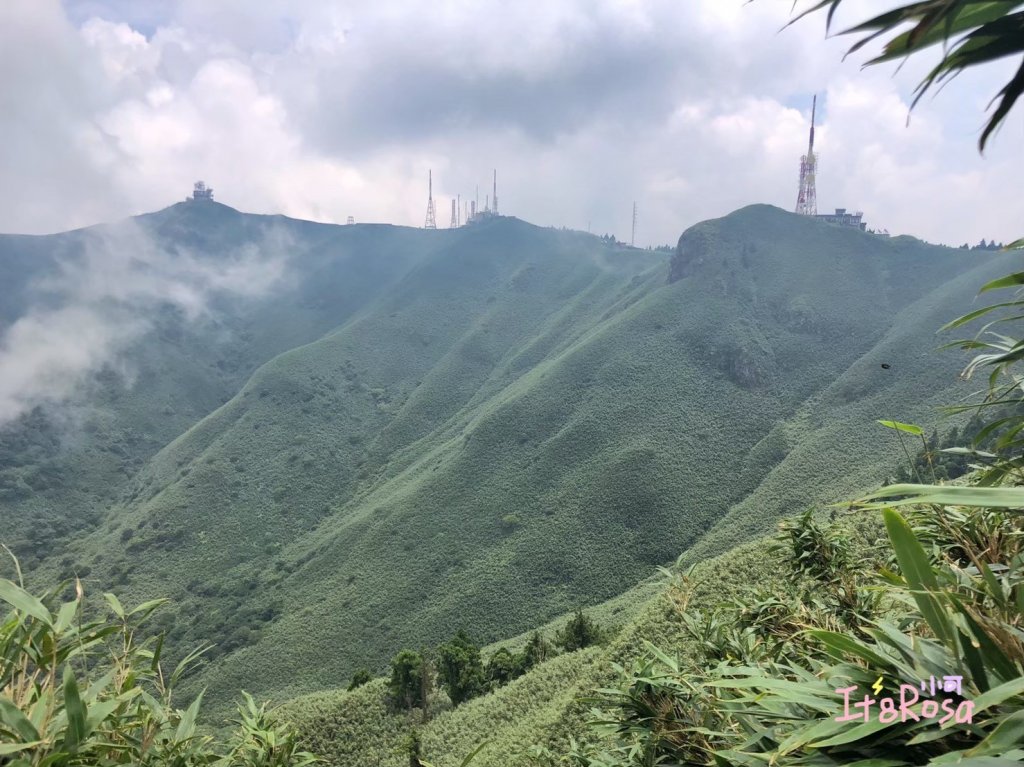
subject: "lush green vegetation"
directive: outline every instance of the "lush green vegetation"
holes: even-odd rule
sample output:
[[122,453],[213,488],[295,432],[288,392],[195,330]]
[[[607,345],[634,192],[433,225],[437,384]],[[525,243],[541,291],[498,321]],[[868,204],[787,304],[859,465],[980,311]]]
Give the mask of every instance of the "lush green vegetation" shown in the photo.
[[[670,266],[655,252],[611,248],[585,234],[539,229],[508,218],[446,233],[375,227],[331,228],[284,221],[300,264],[294,284],[276,297],[225,312],[253,335],[233,374],[240,380],[261,363],[232,399],[192,425],[160,451],[126,451],[143,466],[109,488],[122,496],[106,513],[98,496],[81,516],[92,527],[28,574],[42,585],[75,573],[136,599],[167,595],[173,602],[155,626],[167,630],[170,653],[211,639],[216,646],[182,691],[195,695],[206,686],[211,710],[224,713],[240,687],[279,699],[327,687],[346,687],[359,667],[380,675],[402,647],[437,647],[460,625],[476,643],[493,643],[624,591],[687,549],[693,562],[772,530],[775,520],[797,508],[869,488],[902,454],[896,441],[880,443],[873,421],[883,416],[933,425],[936,406],[954,399],[956,359],[918,353],[953,306],[966,306],[976,284],[1003,270],[1002,256],[931,247],[907,238],[884,239],[756,206],[687,231]],[[267,222],[213,207],[208,220],[190,221],[188,207],[155,215],[162,237],[207,239],[209,247],[252,240]],[[115,408],[126,424],[142,412],[159,421],[149,375],[122,392]],[[57,488],[4,507],[13,530],[40,509],[79,495]],[[48,550],[45,536],[10,537],[33,560]],[[178,353],[190,354],[210,333],[185,324],[192,338]],[[921,398],[919,380],[949,381]],[[498,660],[484,686],[509,676]],[[163,340],[150,338],[146,360],[160,356]],[[731,482],[720,482],[721,466],[734,466]],[[203,350],[211,362],[229,343]],[[160,387],[182,386],[170,370]],[[210,379],[183,365],[190,382]],[[318,338],[334,316],[338,329]],[[53,447],[61,461],[79,456]]]
[[[809,513],[784,524],[779,536],[741,547],[669,579],[635,619],[616,629],[605,646],[562,655],[539,664],[508,685],[453,708],[440,693],[432,699],[429,717],[390,709],[386,689],[378,680],[351,693],[320,693],[284,705],[278,715],[302,732],[303,742],[336,764],[404,764],[407,735],[416,731],[424,761],[453,767],[483,744],[474,764],[556,764],[566,755],[589,766],[662,763],[763,764],[770,754],[781,764],[840,764],[884,756],[899,764],[920,764],[953,750],[1012,760],[1021,758],[1015,734],[1024,698],[1020,634],[1021,550],[1024,532],[1019,514],[944,505],[941,517],[930,506],[913,512],[905,523],[894,511],[884,521],[872,511],[847,512],[833,521]],[[920,697],[910,707],[920,717],[925,703],[920,681],[962,676],[962,695],[947,695],[954,710],[967,699],[973,701],[974,720],[941,730],[926,718],[885,727],[877,722],[878,697],[898,696],[901,684],[913,685]],[[876,701],[871,725],[832,721],[844,713],[842,689],[853,686]],[[934,620],[947,622],[961,633],[936,634]],[[918,581],[930,572],[936,581],[925,590]],[[870,692],[881,675],[884,691]]]
[[[484,664],[479,646],[475,645],[465,631],[460,629],[452,638],[432,651],[421,653],[406,649],[401,651],[392,659],[388,693],[391,706],[397,710],[420,709],[425,719],[429,717],[432,704],[431,693],[439,686],[453,707],[503,686],[558,654],[556,646],[565,652],[574,652],[600,643],[608,636],[596,621],[578,610],[555,635],[553,644],[539,631],[532,632],[519,653],[514,653],[504,646],[498,647]],[[370,677],[357,676],[349,686],[348,692],[368,682]]]
[[[885,524],[899,574],[820,557],[836,543],[807,515],[788,530],[792,576],[806,582],[801,600],[772,597],[742,601],[708,615],[688,605],[683,616],[701,652],[682,657],[652,647],[648,656],[628,670],[624,686],[604,693],[597,701],[604,707],[597,722],[613,736],[595,748],[577,750],[576,756],[587,765],[647,765],[655,763],[821,765],[864,763],[881,759],[889,766],[967,762],[984,756],[989,764],[1015,764],[1024,756],[1018,732],[1024,712],[1024,646],[1020,631],[1024,618],[1020,515],[954,507],[917,512],[915,529],[893,509],[884,510]],[[687,603],[685,580],[679,599]],[[957,516],[953,525],[943,515]]]
[[[219,301],[210,315],[191,320],[171,305],[157,305],[146,319],[151,330],[127,351],[123,359],[101,369],[68,407],[38,407],[0,429],[0,539],[17,553],[28,573],[45,557],[60,564],[60,576],[89,575],[92,565],[70,554],[52,555],[68,541],[104,522],[106,510],[122,498],[138,470],[163,447],[236,394],[257,367],[281,352],[318,338],[352,316],[430,251],[413,231],[392,227],[332,227],[275,216],[246,216],[220,204],[199,207],[182,204],[123,223],[44,237],[0,235],[0,331],[39,303],[37,282],[56,279],[61,267],[75,269],[92,252],[142,232],[151,236],[154,248],[216,262],[255,250],[272,254],[286,249],[291,267],[286,280],[269,296]],[[114,576],[123,584],[131,578],[130,558]],[[135,531],[121,530],[119,544],[128,545]]]
[[100,617],[86,604],[81,582],[75,582],[72,597],[61,601],[54,592],[38,598],[11,581],[0,579],[0,601],[6,604],[0,624],[0,762],[13,767],[63,767],[67,765],[218,765],[222,767],[300,767],[315,762],[315,757],[297,748],[294,730],[272,722],[265,705],[259,705],[246,694],[232,733],[222,743],[198,730],[201,695],[183,710],[173,706],[173,687],[202,651],[188,655],[169,675],[161,667],[162,639],[147,638],[141,629],[162,604],[157,600],[126,610],[114,594],[104,594],[107,617]]
[[[976,310],[945,326],[958,327],[998,312],[975,337],[955,344],[977,352],[965,373],[990,372],[985,399],[960,409],[979,411],[968,429],[976,447],[990,441],[994,452],[968,452],[981,463],[967,485],[945,486],[937,483],[940,470],[922,428],[886,419],[902,443],[905,434],[921,438],[923,459],[913,460],[904,443],[909,469],[919,476],[926,465],[937,484],[895,484],[869,496],[881,506],[894,561],[881,566],[850,560],[848,540],[821,528],[809,513],[783,528],[794,578],[809,581],[798,601],[771,596],[740,600],[723,612],[704,617],[683,594],[684,618],[702,653],[684,662],[654,647],[643,664],[624,672],[625,686],[603,692],[606,709],[599,723],[611,736],[598,747],[574,748],[571,758],[585,765],[721,764],[738,765],[858,765],[1019,764],[1024,756],[1021,734],[1024,717],[1024,559],[1022,555],[1024,491],[1019,488],[1023,423],[1018,365],[1024,357],[1024,341],[991,328],[1021,319],[1019,296]],[[942,60],[923,80],[918,95],[962,70],[1022,52],[1020,3],[940,1],[909,3],[863,22],[852,30],[866,35],[854,48],[891,34],[876,64],[943,43]],[[1023,67],[999,94],[1001,99],[981,137],[981,148],[1024,90]],[[981,292],[1024,285],[1024,274],[1016,273],[988,282]],[[829,21],[842,0],[820,0],[810,11],[829,7]],[[909,522],[892,507],[915,505]],[[844,697],[841,715],[836,717],[835,694]]]
[[568,652],[579,650],[600,643],[604,635],[600,627],[590,618],[581,611],[577,611],[561,630],[555,635],[555,644]]
[[[292,257],[292,277],[271,297],[226,303],[199,324],[159,306],[148,334],[127,354],[137,372],[133,385],[110,369],[100,370],[70,424],[50,408],[37,408],[0,430],[0,537],[23,555],[33,584],[77,575],[75,596],[36,598],[11,581],[0,581],[0,597],[13,607],[0,626],[0,763],[285,765],[310,761],[304,747],[335,764],[549,764],[573,762],[592,767],[659,764],[818,765],[1017,764],[1024,716],[1024,563],[1021,491],[996,485],[1019,481],[1024,428],[1015,366],[1024,356],[1024,342],[986,327],[959,345],[978,354],[968,372],[992,372],[988,397],[939,436],[935,412],[963,392],[954,355],[929,354],[935,330],[983,284],[991,290],[1024,286],[1006,254],[936,248],[908,238],[885,239],[756,206],[687,230],[670,260],[599,238],[501,219],[453,232],[328,226],[251,216],[212,205],[173,207],[138,222],[163,247],[217,259],[244,248],[285,247]],[[959,34],[921,90],[964,68],[1019,51],[1019,3],[912,2],[855,29],[869,34],[895,32],[879,62],[916,52]],[[75,260],[102,230],[46,238],[0,237],[0,329],[30,305],[33,281],[56,269],[55,252]],[[900,720],[836,721],[862,695],[897,694],[935,677],[956,679],[944,729],[933,725],[923,693]],[[242,688],[293,700],[271,714],[247,695],[232,733],[217,741],[196,725],[204,700],[217,720]],[[874,487],[903,458],[896,482],[873,497],[912,511],[821,512],[822,503]],[[135,600],[170,593],[163,612],[151,601],[130,612],[108,594],[109,619],[82,602],[81,582],[118,587]],[[1005,87],[982,144],[1024,88],[1019,75]],[[1020,311],[1021,300],[974,311],[946,327],[977,327],[994,310]],[[683,551],[676,573],[620,593]],[[747,543],[803,507],[773,538]],[[216,643],[199,657],[185,649],[209,637]],[[168,678],[160,669],[164,656],[182,661]],[[907,485],[955,478],[958,487]]]
[[[788,575],[789,554],[772,538],[739,547],[693,568],[685,581],[661,578],[649,591],[634,593],[631,600],[640,607],[627,621],[605,622],[615,611],[603,605],[587,613],[599,616],[606,643],[578,651],[553,654],[553,638],[577,618],[575,613],[567,614],[540,633],[530,633],[515,643],[519,653],[536,644],[548,644],[547,657],[511,682],[453,708],[441,690],[432,694],[427,718],[420,709],[405,712],[390,707],[386,679],[379,679],[352,692],[339,691],[307,695],[283,705],[277,714],[302,733],[302,744],[335,764],[377,763],[396,766],[408,763],[403,743],[413,729],[420,736],[423,761],[454,767],[485,742],[473,765],[495,765],[553,763],[570,751],[573,742],[599,747],[603,736],[590,728],[593,689],[615,687],[618,677],[616,667],[630,667],[645,657],[651,642],[678,652],[684,658],[698,658],[703,650],[691,630],[688,608],[698,604],[713,612],[770,592],[798,604],[809,579],[798,581]],[[880,562],[879,545],[884,532],[875,515],[844,516],[827,534],[845,540],[851,560]]]

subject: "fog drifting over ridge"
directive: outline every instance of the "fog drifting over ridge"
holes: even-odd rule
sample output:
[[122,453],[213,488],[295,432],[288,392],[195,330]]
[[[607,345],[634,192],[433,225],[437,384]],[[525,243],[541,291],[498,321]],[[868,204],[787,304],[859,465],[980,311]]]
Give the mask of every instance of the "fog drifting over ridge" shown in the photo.
[[[0,161],[0,171],[19,182],[0,193],[0,231],[51,232],[164,207],[182,198],[197,177],[209,181],[220,200],[242,210],[337,222],[354,219],[420,226],[425,212],[427,169],[433,168],[440,226],[447,226],[452,196],[488,193],[491,169],[498,167],[501,209],[533,222],[629,236],[632,201],[639,203],[639,244],[673,243],[685,227],[756,201],[792,207],[813,92],[819,92],[819,206],[864,209],[868,224],[947,243],[1018,237],[1022,119],[1015,114],[982,159],[975,143],[1001,67],[961,78],[915,111],[907,127],[908,103],[922,68],[916,64],[894,77],[892,67],[859,71],[863,57],[840,62],[849,39],[824,41],[823,16],[780,31],[789,17],[790,2],[730,0],[518,3],[360,3],[126,2],[122,0],[14,0],[0,7],[0,42],[5,108],[0,123],[12,149]],[[866,0],[848,6],[850,18],[887,4]]]
[[97,228],[83,234],[83,248],[61,259],[58,272],[46,274],[32,287],[36,298],[28,310],[0,334],[0,428],[38,405],[58,405],[75,396],[78,388],[105,365],[117,366],[127,348],[153,328],[154,314],[162,307],[174,307],[189,322],[197,322],[210,315],[212,301],[219,296],[257,297],[265,294],[287,279],[288,238],[277,229],[268,229],[261,242],[247,244],[212,260],[182,249],[167,250],[159,245],[142,227],[129,220],[111,228]]

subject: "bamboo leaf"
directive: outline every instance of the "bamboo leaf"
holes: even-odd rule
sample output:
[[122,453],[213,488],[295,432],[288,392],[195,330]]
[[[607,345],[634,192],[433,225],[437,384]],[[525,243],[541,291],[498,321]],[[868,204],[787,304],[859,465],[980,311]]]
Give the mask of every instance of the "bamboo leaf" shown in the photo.
[[50,613],[40,600],[31,595],[9,580],[0,579],[0,599],[12,605],[15,609],[39,620],[47,626],[52,626],[52,617]]
[[1013,748],[1017,747],[1024,742],[1024,710],[1018,710],[1001,721],[991,733],[978,745],[966,752],[970,756],[998,755]]
[[955,319],[941,327],[938,332],[944,332],[966,324],[995,310],[1001,308],[1016,306],[1020,306],[1022,302],[1016,301],[993,304],[971,312]]
[[54,624],[54,633],[58,635],[63,633],[72,623],[77,612],[80,604],[77,599],[63,604],[62,604],[58,611],[56,620]]
[[85,729],[87,734],[94,732],[124,701],[120,697],[99,702],[90,707]]
[[856,505],[873,508],[929,503],[987,508],[1024,509],[1024,488],[1016,487],[943,486],[933,485],[897,484],[884,487],[856,501]]
[[74,753],[87,735],[86,730],[87,710],[80,697],[77,683],[71,665],[65,665],[63,686],[65,711],[67,716],[67,728],[62,746],[62,750],[69,753]]
[[195,734],[195,724],[203,696],[202,691],[182,715],[177,728],[175,736],[175,740],[182,741],[189,739]]
[[119,599],[112,593],[103,593],[104,598],[114,613],[118,618],[123,620],[125,617],[125,611]]
[[922,436],[924,432],[921,428],[916,425],[887,420],[880,420],[877,422],[888,428],[905,432],[917,436]]
[[888,728],[890,723],[883,723],[876,720],[865,722],[846,729],[842,732],[831,737],[809,744],[813,748],[821,748],[849,743],[869,737],[882,730]]
[[975,707],[975,712],[980,712],[986,710],[992,706],[1001,704],[1007,700],[1017,696],[1024,695],[1024,677],[1019,677],[997,686],[978,696],[974,699]]
[[127,613],[128,616],[135,617],[140,621],[146,619],[157,608],[169,601],[167,598],[157,598],[159,599],[150,600],[139,605]]
[[5,695],[0,694],[0,720],[27,741],[36,741],[41,737],[37,729],[12,700]]
[[987,283],[980,289],[979,293],[982,293],[997,289],[1024,286],[1024,272],[1010,274]]
[[8,755],[36,747],[42,744],[42,741],[32,741],[34,742],[16,743],[0,743],[0,755]]
[[835,632],[820,630],[811,630],[806,633],[821,642],[829,649],[833,651],[832,656],[843,661],[851,655],[858,657],[866,661],[874,667],[886,667],[890,661],[872,650],[868,647],[851,636]]
[[460,764],[460,767],[466,767],[473,762],[476,757],[491,741],[485,741],[480,744],[464,758]]
[[903,575],[924,618],[939,639],[948,644],[952,638],[952,631],[948,616],[932,592],[938,591],[938,584],[929,558],[910,527],[901,515],[894,510],[886,508],[883,512],[883,520]]

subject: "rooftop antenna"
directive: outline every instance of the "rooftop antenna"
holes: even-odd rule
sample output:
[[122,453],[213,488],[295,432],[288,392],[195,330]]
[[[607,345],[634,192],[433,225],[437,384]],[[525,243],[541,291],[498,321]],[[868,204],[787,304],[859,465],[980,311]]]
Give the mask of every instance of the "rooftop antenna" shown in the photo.
[[814,134],[816,115],[816,94],[812,102],[812,118],[809,136],[809,142],[807,154],[801,157],[800,170],[800,182],[795,212],[802,215],[817,216],[816,195],[816,172],[817,158],[814,152]]
[[458,224],[457,219],[457,204],[456,199],[453,198],[451,202],[451,215],[450,228],[457,228]]
[[498,198],[496,190],[496,169],[494,169],[493,184],[493,213],[498,215]]
[[637,205],[635,201],[633,203],[632,226],[631,247],[635,247],[635,239],[637,224]]
[[424,228],[427,229],[436,229],[435,210],[432,194],[432,170],[428,170],[428,203]]

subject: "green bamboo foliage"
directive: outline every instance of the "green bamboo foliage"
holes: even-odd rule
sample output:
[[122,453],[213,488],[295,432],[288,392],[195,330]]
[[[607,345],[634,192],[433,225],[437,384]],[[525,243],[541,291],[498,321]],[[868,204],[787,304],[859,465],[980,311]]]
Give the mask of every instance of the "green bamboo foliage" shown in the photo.
[[[911,523],[892,507],[881,512],[898,571],[856,572],[851,566],[835,583],[855,578],[858,592],[887,595],[849,628],[837,619],[837,601],[822,597],[817,605],[792,605],[774,614],[787,616],[781,624],[800,628],[788,635],[784,650],[765,641],[739,657],[717,651],[715,644],[722,636],[735,645],[736,629],[763,598],[695,622],[702,656],[685,663],[652,646],[647,661],[624,673],[623,686],[601,691],[595,725],[609,737],[602,748],[575,753],[571,757],[591,767],[658,764],[713,765],[860,765],[864,767],[935,764],[1010,765],[1024,761],[1024,567],[1019,534],[999,529],[991,509],[943,508],[944,515],[960,518],[964,525]],[[813,560],[802,555],[819,549],[826,535],[806,516],[786,526],[781,539],[792,548],[790,560],[794,575],[801,575]],[[920,691],[921,681],[960,677],[959,692],[950,689],[935,697]],[[777,622],[747,630],[747,637],[767,637],[781,625]],[[873,711],[865,721],[855,704],[871,698]],[[880,716],[883,697],[898,715]],[[918,511],[916,519],[936,516],[936,510]]]
[[162,638],[140,631],[164,600],[149,601],[129,610],[112,594],[105,594],[103,606],[87,606],[81,583],[75,581],[72,598],[60,602],[57,591],[38,598],[9,580],[0,580],[0,600],[9,607],[0,624],[0,763],[14,767],[62,767],[66,765],[155,765],[178,767],[213,764],[222,767],[300,767],[316,760],[310,754],[297,751],[292,730],[272,723],[265,708],[246,695],[232,739],[222,744],[197,729],[202,694],[183,710],[173,707],[173,687],[202,654],[202,649],[185,657],[168,676],[161,667]]

